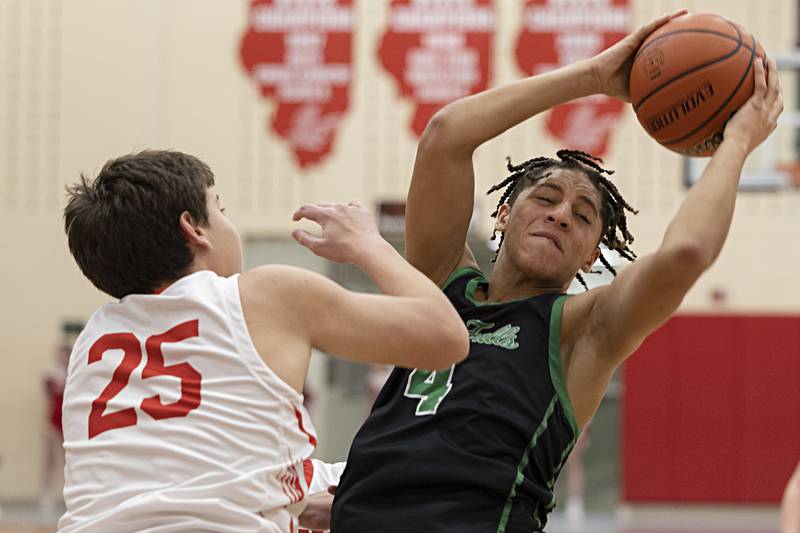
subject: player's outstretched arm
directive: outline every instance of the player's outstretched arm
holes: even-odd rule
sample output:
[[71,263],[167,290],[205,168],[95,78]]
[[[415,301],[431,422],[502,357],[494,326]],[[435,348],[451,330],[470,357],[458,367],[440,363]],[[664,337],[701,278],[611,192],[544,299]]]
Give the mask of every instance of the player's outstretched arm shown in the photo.
[[767,82],[764,64],[758,59],[755,64],[755,93],[727,124],[723,140],[697,184],[692,187],[666,231],[662,243],[656,252],[637,261],[625,269],[609,286],[597,289],[574,299],[576,307],[587,305],[589,333],[601,364],[613,369],[638,346],[645,337],[670,317],[699,276],[709,268],[719,255],[731,225],[740,175],[746,158],[775,128],[783,105],[776,65],[770,61],[770,76]]
[[459,266],[474,265],[475,261],[465,244],[474,201],[474,174],[471,157],[477,147],[514,126],[550,108],[577,98],[597,93],[627,99],[627,81],[633,54],[648,35],[671,18],[684,13],[680,11],[671,15],[666,15],[641,28],[599,55],[554,71],[528,78],[454,101],[438,112],[429,123],[419,143],[406,209],[406,258],[416,267],[438,284],[443,283],[451,272]]
[[293,267],[275,266],[260,267],[243,275],[239,285],[252,298],[262,298],[249,308],[261,309],[271,322],[277,321],[312,346],[334,355],[360,362],[370,362],[428,369],[441,369],[461,360],[467,355],[469,344],[466,328],[447,298],[432,282],[406,262],[379,234],[372,215],[356,202],[346,205],[325,203],[304,205],[294,215],[295,220],[306,218],[319,224],[323,233],[320,237],[301,230],[293,232],[294,238],[318,255],[334,261],[352,263],[364,271],[375,283],[383,294],[366,294],[349,291],[323,276]]

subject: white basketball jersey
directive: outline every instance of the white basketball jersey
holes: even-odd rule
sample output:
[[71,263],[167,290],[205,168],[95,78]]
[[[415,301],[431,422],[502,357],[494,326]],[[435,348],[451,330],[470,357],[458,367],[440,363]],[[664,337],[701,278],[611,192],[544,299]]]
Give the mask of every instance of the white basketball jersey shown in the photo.
[[237,275],[226,279],[204,270],[182,278],[158,295],[129,295],[117,303],[106,304],[95,313],[76,342],[70,360],[63,405],[64,445],[66,453],[64,496],[67,510],[57,526],[63,532],[84,531],[238,531],[294,532],[308,489],[302,465],[316,447],[315,431],[302,404],[303,397],[282,380],[262,361],[249,336],[240,301]]

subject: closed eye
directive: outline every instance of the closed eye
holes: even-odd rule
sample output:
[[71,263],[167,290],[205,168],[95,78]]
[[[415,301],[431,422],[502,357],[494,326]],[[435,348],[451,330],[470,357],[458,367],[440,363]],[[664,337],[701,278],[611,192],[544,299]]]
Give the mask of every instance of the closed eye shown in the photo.
[[552,199],[545,197],[541,196],[537,196],[536,198],[546,203],[551,204],[555,203]]

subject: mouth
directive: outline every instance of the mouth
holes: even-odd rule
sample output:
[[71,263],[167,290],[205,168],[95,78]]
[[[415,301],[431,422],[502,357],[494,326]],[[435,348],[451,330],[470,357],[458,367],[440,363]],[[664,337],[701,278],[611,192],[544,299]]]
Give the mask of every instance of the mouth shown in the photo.
[[557,237],[549,233],[543,232],[535,232],[530,235],[543,238],[550,240],[556,247],[559,251],[563,252],[560,242]]

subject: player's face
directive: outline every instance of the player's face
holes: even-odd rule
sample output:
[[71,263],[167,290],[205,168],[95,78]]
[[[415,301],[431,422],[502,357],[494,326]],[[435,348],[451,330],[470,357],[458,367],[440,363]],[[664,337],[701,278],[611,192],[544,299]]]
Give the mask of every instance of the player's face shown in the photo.
[[219,196],[214,187],[207,189],[207,199],[206,203],[208,214],[208,224],[206,228],[206,236],[211,245],[211,249],[206,258],[208,268],[221,276],[229,276],[241,272],[243,262],[240,236],[236,228],[224,213],[224,209],[221,204]]
[[582,171],[569,169],[555,169],[545,178],[522,192],[516,200],[512,209],[502,209],[498,216],[498,228],[505,232],[501,254],[506,256],[516,268],[532,279],[552,287],[566,287],[579,270],[588,271],[600,252],[598,246],[602,229],[601,206],[601,197],[595,186]]

